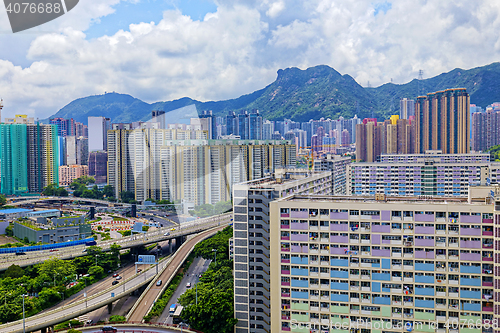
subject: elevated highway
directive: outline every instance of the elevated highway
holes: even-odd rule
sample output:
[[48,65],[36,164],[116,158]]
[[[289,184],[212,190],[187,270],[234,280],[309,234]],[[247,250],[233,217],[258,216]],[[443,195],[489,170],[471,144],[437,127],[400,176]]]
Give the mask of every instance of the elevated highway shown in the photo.
[[51,201],[76,201],[112,206],[125,206],[129,207],[132,204],[117,202],[112,202],[104,200],[95,199],[69,196],[68,197],[46,196],[31,196],[33,197],[19,198],[9,198],[8,203],[9,206],[19,206],[29,204],[34,204],[38,202]]
[[[184,223],[174,229],[176,231],[171,231],[170,227],[162,228],[155,231],[139,235],[134,235],[114,240],[102,241],[97,244],[104,251],[110,251],[111,245],[116,244],[120,245],[122,249],[126,249],[182,237],[201,232],[219,226],[226,226],[231,223],[232,213],[223,214],[196,220],[190,223]],[[0,271],[5,270],[14,263],[19,266],[24,267],[40,263],[50,258],[69,259],[85,255],[85,245],[63,248],[52,253],[48,250],[40,251],[26,252],[26,255],[5,254],[0,257]]]
[[[160,262],[158,266],[158,270],[161,274],[156,274],[156,267],[152,266],[140,273],[132,276],[118,284],[102,291],[88,298],[57,308],[57,309],[26,318],[25,324],[27,332],[39,330],[47,328],[64,321],[72,319],[102,307],[115,301],[120,298],[125,296],[147,284],[151,281],[156,281],[166,273],[176,271],[178,267],[184,260],[187,252],[189,254],[197,243],[204,239],[213,235],[224,227],[220,226],[203,232],[193,237],[183,244],[175,254],[169,258]],[[0,326],[0,333],[16,333],[23,332],[23,320],[14,321]],[[149,298],[141,300],[146,303],[135,306],[135,310],[138,316],[145,311],[141,308],[149,308],[153,304],[148,304]]]

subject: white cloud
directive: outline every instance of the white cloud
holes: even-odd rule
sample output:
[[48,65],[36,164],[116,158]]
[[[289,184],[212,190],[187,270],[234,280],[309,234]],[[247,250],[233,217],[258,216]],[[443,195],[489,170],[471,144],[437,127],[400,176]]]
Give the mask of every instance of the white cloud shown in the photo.
[[[499,60],[500,40],[497,33],[500,29],[500,4],[497,0],[443,2],[439,1],[410,0],[393,2],[386,12],[380,11],[375,15],[373,0],[361,0],[351,2],[327,0],[299,1],[218,1],[218,12],[206,14],[202,21],[196,21],[178,11],[165,11],[160,22],[131,24],[128,30],[121,30],[113,35],[88,40],[83,32],[91,23],[112,12],[117,0],[106,0],[102,2],[80,2],[80,15],[69,16],[73,11],[50,24],[45,30],[55,33],[35,33],[26,55],[31,64],[25,67],[15,66],[12,61],[0,60],[0,97],[4,99],[4,116],[22,112],[45,118],[76,98],[107,91],[126,93],[149,102],[174,99],[186,96],[201,100],[217,100],[237,97],[261,88],[274,80],[278,69],[293,66],[304,68],[320,64],[327,64],[342,73],[351,74],[361,85],[380,85],[393,79],[395,83],[404,83],[416,77],[419,69],[423,69],[426,78],[457,67],[468,68],[484,65]],[[0,41],[8,39],[0,35]]]
[[278,16],[285,8],[285,4],[283,0],[279,0],[281,1],[277,1],[270,4],[268,11],[267,9],[266,15],[272,18],[274,18]]

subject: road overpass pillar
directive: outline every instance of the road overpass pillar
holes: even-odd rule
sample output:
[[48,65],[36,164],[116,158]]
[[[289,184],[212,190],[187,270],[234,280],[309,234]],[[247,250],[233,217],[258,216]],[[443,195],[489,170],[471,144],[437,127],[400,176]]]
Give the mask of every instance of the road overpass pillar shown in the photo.
[[112,310],[112,305],[114,304],[110,303],[107,305],[108,313],[109,314],[111,314]]
[[41,333],[47,333],[47,328],[42,328],[41,331]]
[[173,241],[171,238],[169,241],[168,239],[169,254],[171,254],[173,250]]
[[184,236],[180,236],[175,238],[175,242],[176,243],[175,245],[177,250],[183,243],[185,238]]

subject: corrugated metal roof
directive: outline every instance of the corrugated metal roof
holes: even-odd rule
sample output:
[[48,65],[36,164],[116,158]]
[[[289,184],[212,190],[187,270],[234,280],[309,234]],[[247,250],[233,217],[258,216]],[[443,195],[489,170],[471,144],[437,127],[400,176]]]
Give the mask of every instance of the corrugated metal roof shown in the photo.
[[16,213],[27,212],[31,212],[32,210],[20,208],[16,208],[12,209],[6,209],[0,210],[0,214],[9,214]]

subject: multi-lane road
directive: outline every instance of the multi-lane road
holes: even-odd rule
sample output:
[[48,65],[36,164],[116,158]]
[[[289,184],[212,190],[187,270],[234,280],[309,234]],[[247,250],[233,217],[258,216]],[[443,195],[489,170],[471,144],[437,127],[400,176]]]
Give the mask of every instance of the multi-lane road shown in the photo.
[[188,289],[187,285],[189,282],[191,286],[190,288],[194,289],[199,281],[200,275],[204,273],[208,268],[212,260],[207,260],[200,257],[195,259],[192,264],[189,268],[186,274],[173,294],[165,309],[156,322],[166,324],[173,324],[173,319],[171,315],[170,317],[169,310],[171,305],[178,303],[178,298]]
[[173,278],[184,261],[191,252],[196,244],[226,227],[224,225],[196,235],[189,240],[180,248],[176,252],[172,259],[172,261],[169,265],[154,281],[162,280],[162,288],[158,288],[155,284],[145,291],[145,292],[138,301],[138,306],[134,306],[127,317],[127,321],[137,322],[141,322],[143,318],[149,311],[151,307],[167,284]]

